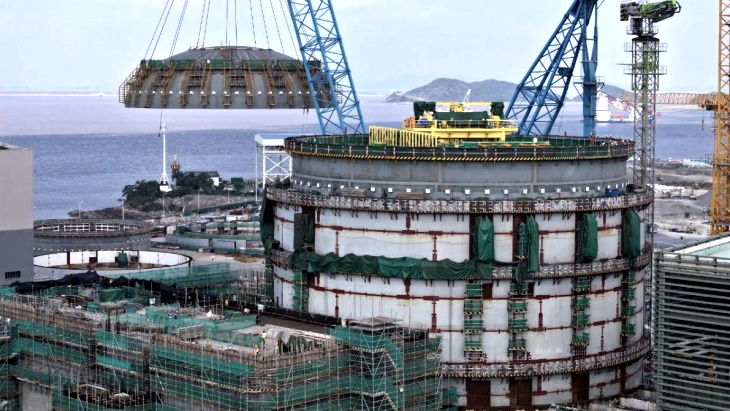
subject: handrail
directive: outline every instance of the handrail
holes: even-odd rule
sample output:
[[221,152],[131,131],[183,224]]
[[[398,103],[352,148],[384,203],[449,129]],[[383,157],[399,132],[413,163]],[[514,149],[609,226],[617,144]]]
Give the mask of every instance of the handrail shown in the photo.
[[523,214],[575,212],[587,212],[603,210],[615,210],[634,207],[640,207],[651,203],[654,195],[650,191],[615,197],[601,197],[529,200],[480,200],[466,201],[444,200],[416,200],[348,197],[332,195],[320,195],[284,189],[267,188],[267,198],[273,201],[320,208],[339,209],[357,211],[375,211],[408,213],[443,214],[487,214],[496,213]]
[[523,145],[515,145],[511,144],[507,147],[500,145],[494,145],[482,147],[410,146],[401,146],[393,145],[377,146],[369,145],[370,135],[339,135],[337,136],[312,136],[292,137],[285,139],[285,150],[291,154],[328,157],[385,159],[422,160],[436,161],[440,160],[459,161],[559,161],[583,159],[627,158],[634,154],[634,142],[630,140],[603,138],[588,139],[562,138],[553,137],[540,139],[539,143],[549,143],[549,145],[535,145],[526,139]]
[[442,365],[443,377],[466,377],[487,378],[524,377],[538,375],[561,374],[569,374],[575,372],[583,372],[615,366],[633,361],[647,354],[650,348],[649,338],[643,337],[638,342],[625,349],[604,354],[550,361],[536,360],[517,363],[512,362],[498,363],[446,363]]

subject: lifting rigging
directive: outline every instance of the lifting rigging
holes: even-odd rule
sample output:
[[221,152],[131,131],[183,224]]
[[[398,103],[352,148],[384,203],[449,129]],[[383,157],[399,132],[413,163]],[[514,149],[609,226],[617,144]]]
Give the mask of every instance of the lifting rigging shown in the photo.
[[[225,7],[225,24],[208,23],[212,1],[204,0],[195,45],[183,52],[173,55],[186,14],[191,16],[187,0],[179,7],[175,7],[175,0],[168,0],[163,11],[144,58],[120,87],[119,100],[127,107],[170,109],[196,108],[201,109],[253,109],[296,108],[308,112],[310,108],[316,109],[322,134],[365,133],[365,128],[359,104],[330,0],[287,0],[286,12],[282,0],[278,11],[270,1],[271,10],[266,9],[263,1],[259,3],[266,43],[266,48],[256,46],[256,32],[253,1],[249,5],[253,30],[253,47],[230,43],[228,33],[229,11],[236,26],[235,40],[238,44],[238,12],[237,1],[233,1],[232,11],[227,1]],[[176,11],[180,11],[169,56],[162,59],[153,58],[165,28],[165,24]],[[292,37],[292,48],[301,53],[301,60],[285,55],[279,25],[282,20],[293,23],[298,41],[298,48]],[[225,26],[225,39],[219,46],[207,46],[208,28]],[[273,17],[282,52],[270,49],[267,20]]]

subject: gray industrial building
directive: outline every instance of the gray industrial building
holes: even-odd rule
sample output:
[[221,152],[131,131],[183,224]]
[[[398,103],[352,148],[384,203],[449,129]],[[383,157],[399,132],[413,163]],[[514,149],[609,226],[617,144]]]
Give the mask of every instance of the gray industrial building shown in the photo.
[[727,410],[730,400],[730,235],[724,235],[686,246],[656,252],[656,293],[653,319],[656,334],[655,351],[655,375],[658,397],[658,404],[661,410]]
[[0,285],[8,284],[18,281],[30,281],[33,277],[33,168],[33,155],[32,150],[0,142]]

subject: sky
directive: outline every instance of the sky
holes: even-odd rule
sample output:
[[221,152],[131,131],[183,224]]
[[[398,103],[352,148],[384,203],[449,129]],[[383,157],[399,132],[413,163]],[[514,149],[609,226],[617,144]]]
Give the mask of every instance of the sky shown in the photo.
[[[176,45],[172,48],[184,0],[176,0],[161,35],[153,36],[167,0],[0,0],[0,89],[115,91],[144,57],[164,58],[200,44],[213,46],[225,43],[270,48],[299,58],[284,0],[211,0],[204,37],[200,22],[203,15],[203,0],[189,0]],[[519,83],[561,21],[573,0],[524,0],[506,1],[484,0],[331,0],[356,89],[360,92],[409,90],[439,78],[453,78],[469,82],[493,79]],[[684,0],[684,9],[671,19],[658,23],[658,38],[669,46],[659,59],[668,72],[659,81],[660,92],[709,92],[717,89],[718,0]],[[623,71],[630,58],[623,46],[632,40],[626,33],[627,23],[619,21],[619,0],[599,0],[599,74],[609,84],[629,89],[630,79]],[[154,54],[147,51],[151,43],[157,44]]]

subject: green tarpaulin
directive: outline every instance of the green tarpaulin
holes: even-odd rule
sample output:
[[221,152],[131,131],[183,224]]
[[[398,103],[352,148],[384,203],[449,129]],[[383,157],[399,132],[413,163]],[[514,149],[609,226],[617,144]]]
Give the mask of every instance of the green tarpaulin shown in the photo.
[[423,279],[452,280],[483,279],[492,279],[492,268],[491,264],[485,263],[476,263],[473,261],[455,262],[448,259],[436,262],[430,261],[422,261],[420,266]]
[[393,258],[369,256],[357,256],[352,253],[340,258],[333,253],[319,255],[310,251],[297,251],[291,254],[289,262],[290,268],[294,270],[333,274],[337,272],[367,275],[376,275],[384,277],[444,280],[467,279],[492,279],[492,264],[468,260],[463,262],[455,262],[447,259],[435,262],[423,259],[407,258]]
[[299,213],[294,213],[294,224],[293,245],[295,250],[303,250],[314,246],[315,231],[314,218],[311,214]]
[[525,260],[520,260],[512,267],[512,272],[513,278],[515,283],[521,283],[528,278],[527,263]]
[[633,210],[625,209],[622,215],[621,249],[623,258],[635,258],[639,256],[641,251],[641,218],[639,214]]
[[378,257],[379,270],[379,274],[385,277],[394,277],[418,279],[422,279],[421,270],[421,264],[424,260],[406,257],[398,258],[394,258]]
[[128,265],[129,261],[128,254],[123,252],[119,252],[121,253],[118,253],[116,259],[119,267],[126,268]]
[[436,111],[434,115],[435,120],[442,121],[442,120],[453,121],[483,121],[489,119],[489,112],[485,111],[467,112],[468,111],[460,112],[454,112],[450,111],[446,112]]
[[527,219],[528,244],[527,267],[527,272],[535,272],[539,271],[540,259],[539,228],[537,223],[535,217],[531,215]]
[[340,259],[339,266],[339,271],[348,273],[377,274],[379,270],[378,261],[378,257],[372,256],[357,256],[353,254],[348,254]]
[[579,254],[581,261],[579,262],[589,262],[595,260],[598,254],[598,224],[596,218],[591,214],[588,213],[583,215],[578,228],[578,239],[577,239]]
[[500,118],[504,118],[504,103],[502,102],[493,102],[491,106],[491,113],[493,116],[497,116]]
[[492,222],[487,216],[477,218],[473,242],[474,248],[475,261],[491,263],[494,259],[494,226]]
[[436,108],[436,102],[432,101],[419,101],[414,103],[414,114],[417,120],[419,118],[427,111],[435,112]]
[[[267,244],[272,242],[266,240],[273,238],[274,234],[274,211],[275,201],[267,200],[266,195],[266,189],[263,195],[263,201],[261,214],[260,219],[260,234],[262,243],[266,246]],[[267,251],[269,250],[267,247]]]

